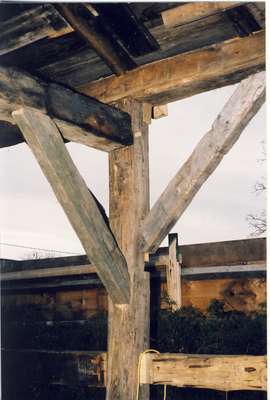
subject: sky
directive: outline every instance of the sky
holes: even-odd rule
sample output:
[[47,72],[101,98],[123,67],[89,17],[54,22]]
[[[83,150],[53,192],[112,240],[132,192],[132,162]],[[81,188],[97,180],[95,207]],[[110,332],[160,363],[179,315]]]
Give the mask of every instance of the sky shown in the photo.
[[[52,191],[38,164],[27,145],[23,143],[12,147],[0,149],[0,258],[20,259],[33,258],[37,252],[40,256],[62,256],[71,254],[84,254],[84,250]],[[266,207],[264,195],[256,195],[254,188],[255,183],[266,175],[266,164],[261,162],[263,145],[266,135],[266,109],[265,104],[243,132],[239,139],[196,195],[172,231],[178,233],[180,244],[187,244],[242,239],[250,237],[251,230],[246,219],[247,214],[258,213]],[[204,93],[168,105],[168,117],[151,121],[149,138],[150,142],[150,186],[151,206],[156,201],[169,182],[188,157],[201,138],[210,128],[213,122],[236,87],[230,86]],[[81,145],[69,143],[67,147],[75,163],[88,186],[103,205],[108,213],[109,201],[108,168],[108,157],[106,153]],[[48,249],[43,251],[9,245]],[[162,244],[167,246],[167,238]]]

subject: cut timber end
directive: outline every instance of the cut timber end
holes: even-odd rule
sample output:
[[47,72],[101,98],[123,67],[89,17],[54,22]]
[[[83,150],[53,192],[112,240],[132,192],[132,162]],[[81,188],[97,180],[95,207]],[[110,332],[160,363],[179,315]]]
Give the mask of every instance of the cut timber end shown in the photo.
[[[45,82],[31,75],[16,68],[12,68],[0,66],[0,120],[14,124],[11,114],[12,112],[22,107],[30,107],[38,111],[49,114],[65,139],[69,141],[72,141],[105,151],[110,151],[114,149],[129,145],[133,142],[130,117],[129,115],[114,107],[104,104],[93,98],[82,95],[75,91],[58,84]],[[17,141],[16,132],[9,129],[9,134],[16,136],[8,141],[12,143]],[[5,143],[5,139],[3,137],[0,142]]]
[[18,110],[12,113],[13,118],[20,128],[28,144],[36,158],[44,174],[48,180],[57,198],[79,238],[86,252],[88,257],[94,264],[97,270],[99,276],[107,290],[113,302],[121,304],[129,302],[129,276],[125,259],[118,246],[101,212],[96,200],[90,192],[76,167],[65,146],[59,131],[50,117],[36,110],[28,108]]
[[226,391],[241,390],[266,390],[266,356],[232,355],[200,355],[163,353],[163,354],[148,354],[143,354],[141,366],[140,380],[141,384],[156,384],[160,385],[165,384],[170,386],[183,387],[193,387]]

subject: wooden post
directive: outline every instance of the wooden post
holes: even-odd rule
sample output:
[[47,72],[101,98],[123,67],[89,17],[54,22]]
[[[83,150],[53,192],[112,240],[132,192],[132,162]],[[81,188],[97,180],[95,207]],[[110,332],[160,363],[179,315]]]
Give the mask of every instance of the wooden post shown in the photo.
[[181,306],[181,269],[178,257],[178,234],[169,234],[168,241],[169,239],[169,263],[166,269],[167,291],[168,296],[170,301],[172,302],[171,306],[173,310],[179,309]]
[[[150,300],[149,281],[149,274],[144,271],[144,254],[139,251],[139,230],[140,224],[149,211],[149,176],[148,153],[148,128],[143,113],[145,109],[142,104],[132,100],[126,99],[119,106],[131,114],[134,144],[125,148],[113,151],[109,154],[110,178],[110,223],[120,248],[126,259],[130,276],[130,305],[115,306],[109,301],[109,328],[108,363],[107,400],[136,400],[138,362],[140,353],[148,347],[149,329],[149,304]],[[148,386],[140,389],[140,400],[148,400]]]

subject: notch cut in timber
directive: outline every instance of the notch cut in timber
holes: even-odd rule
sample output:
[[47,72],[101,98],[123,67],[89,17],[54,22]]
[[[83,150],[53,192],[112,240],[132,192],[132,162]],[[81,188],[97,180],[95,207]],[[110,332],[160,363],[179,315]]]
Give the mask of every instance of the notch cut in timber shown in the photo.
[[96,200],[90,192],[76,167],[73,162],[65,146],[59,131],[53,121],[46,115],[38,111],[29,108],[18,110],[12,113],[13,118],[21,130],[29,146],[36,158],[44,174],[48,180],[57,198],[79,238],[85,250],[88,257],[95,266],[99,276],[108,292],[109,295],[114,303],[121,304],[128,303],[129,299],[129,276],[125,259],[118,246],[114,237],[101,212]]
[[140,375],[140,384],[156,384],[160,385],[165,384],[170,386],[183,387],[190,387],[210,389],[226,391],[247,390],[266,390],[266,356],[234,355],[197,355],[173,353],[153,354],[148,352],[142,356]]
[[242,81],[226,104],[223,109],[214,122],[210,131],[206,133],[197,145],[188,159],[170,182],[164,191],[154,205],[142,225],[141,232],[141,251],[152,253],[156,251],[162,241],[167,235],[181,216],[204,183],[218,166],[226,153],[230,150],[241,134],[249,122],[256,114],[261,107],[265,100],[265,72],[260,72]]
[[[82,95],[75,91],[58,84],[46,82],[16,68],[4,67],[0,66],[0,119],[14,125],[14,121],[11,115],[11,112],[22,107],[29,107],[34,108],[44,113],[49,114],[65,139],[69,141],[72,141],[102,150],[108,151],[131,144],[133,140],[131,128],[130,116],[118,109],[109,105],[102,103],[94,98]],[[16,131],[14,131],[14,140],[7,141],[6,133],[2,139],[0,131],[0,143],[10,143],[18,141]],[[8,129],[11,136],[12,134],[12,129]]]
[[181,266],[179,261],[178,246],[178,234],[169,234],[168,240],[169,242],[169,263],[166,268],[167,293],[172,310],[178,309],[182,306],[181,295]]

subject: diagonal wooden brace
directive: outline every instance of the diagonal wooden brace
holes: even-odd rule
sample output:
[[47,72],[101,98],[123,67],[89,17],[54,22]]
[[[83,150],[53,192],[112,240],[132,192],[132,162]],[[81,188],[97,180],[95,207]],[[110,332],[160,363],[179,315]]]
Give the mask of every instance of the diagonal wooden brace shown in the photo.
[[39,111],[29,108],[23,108],[12,113],[13,118],[21,130],[28,144],[35,156],[44,174],[48,180],[57,198],[79,238],[90,260],[96,266],[98,274],[114,303],[120,304],[129,303],[129,276],[126,261],[118,246],[116,241],[102,214],[101,213],[95,199],[91,194],[73,162],[67,150],[60,133],[56,126],[50,117]]

